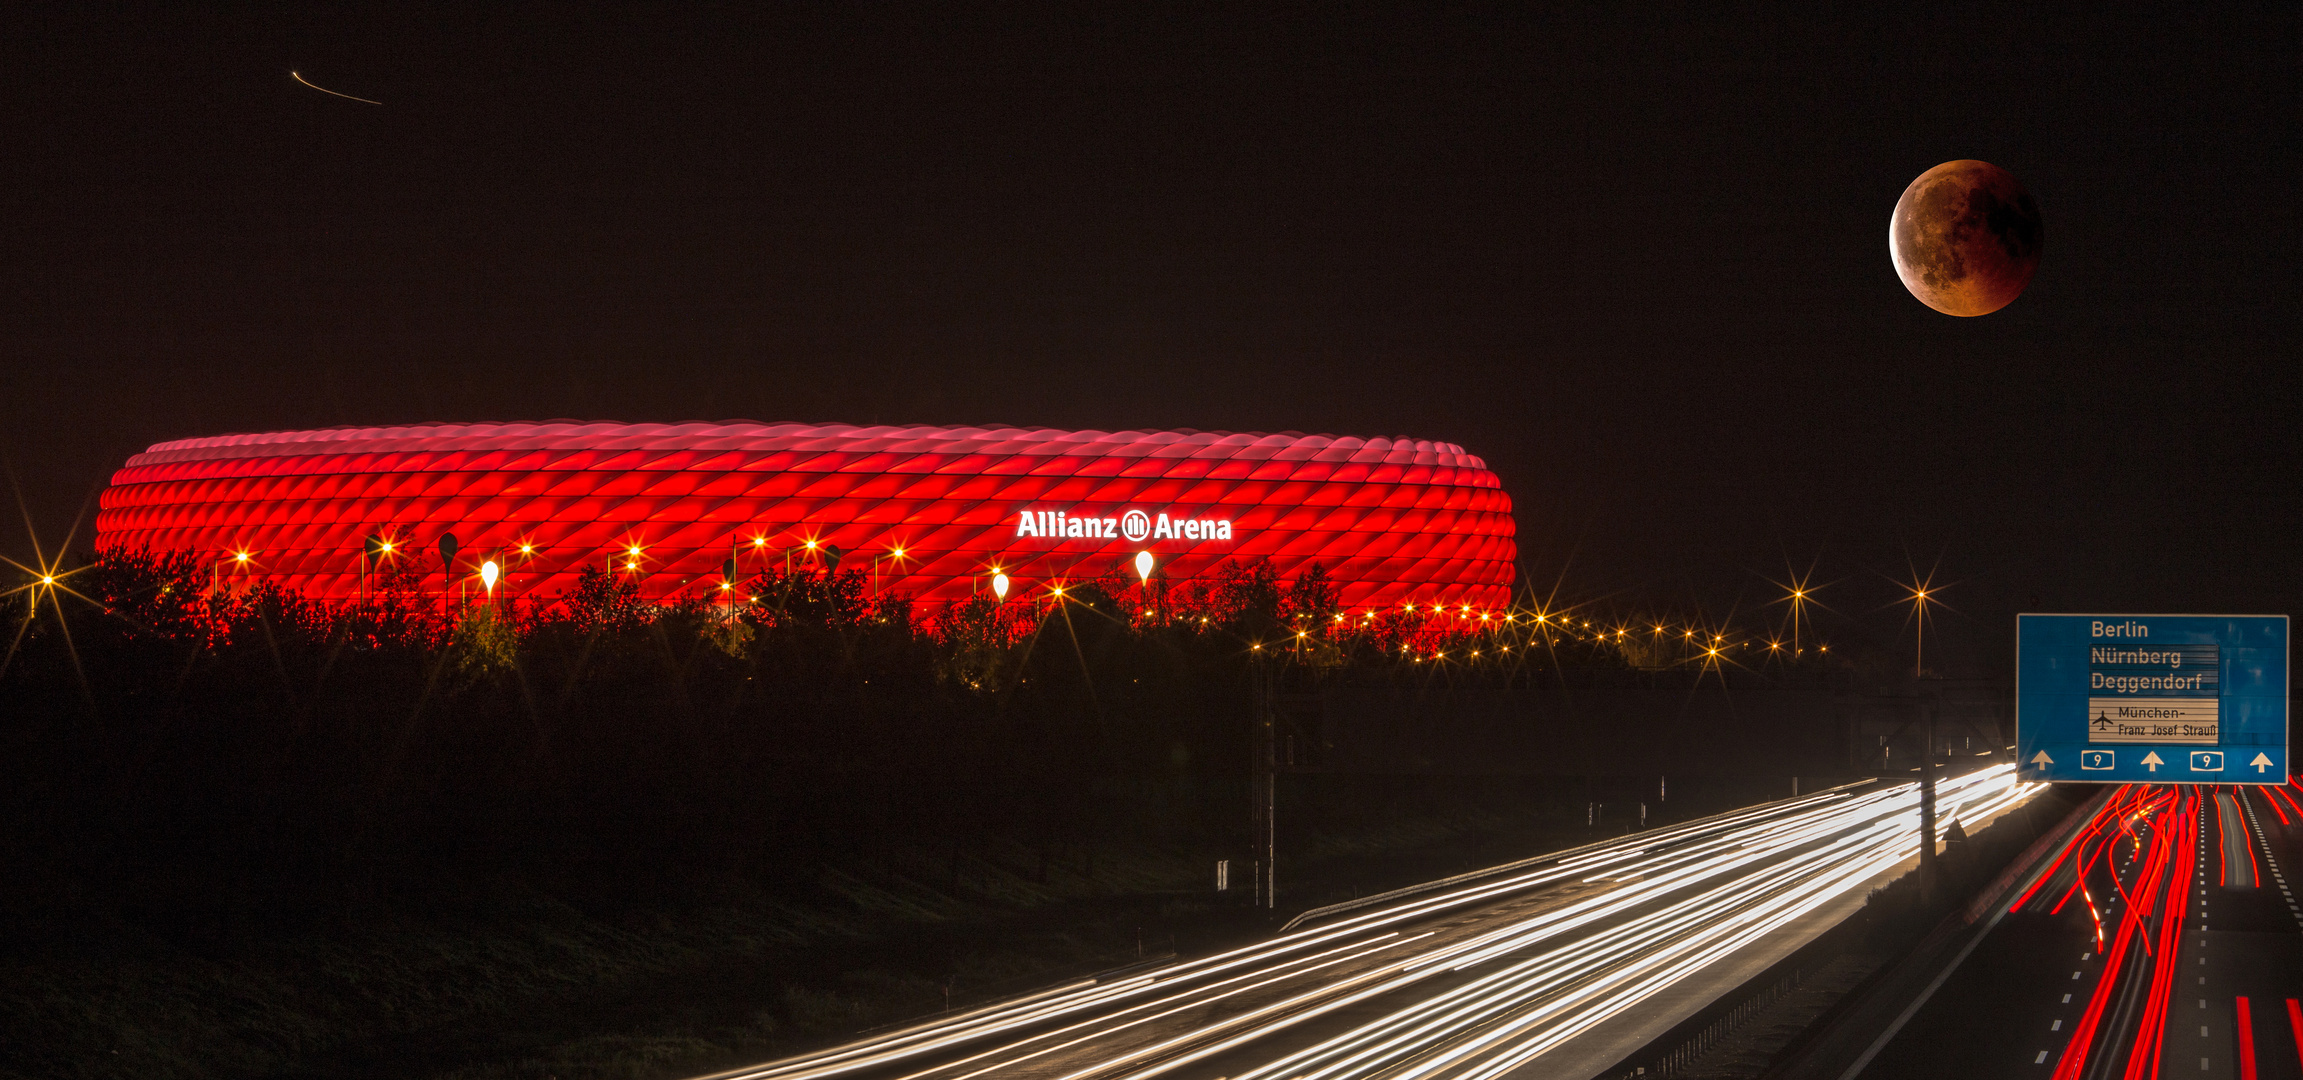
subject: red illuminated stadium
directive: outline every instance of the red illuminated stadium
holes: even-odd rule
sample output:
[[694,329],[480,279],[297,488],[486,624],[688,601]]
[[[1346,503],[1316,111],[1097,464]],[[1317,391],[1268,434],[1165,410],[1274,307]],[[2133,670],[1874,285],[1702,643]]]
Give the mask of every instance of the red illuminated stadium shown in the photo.
[[[217,560],[221,579],[268,578],[312,596],[357,597],[368,537],[386,537],[393,558],[414,559],[432,583],[477,591],[483,561],[502,568],[497,593],[541,599],[568,590],[581,567],[600,566],[639,577],[645,596],[716,590],[731,557],[741,578],[790,562],[818,565],[826,556],[871,575],[873,590],[931,601],[966,599],[1000,571],[1020,590],[1115,572],[1146,550],[1169,581],[1180,583],[1226,560],[1268,560],[1283,580],[1320,563],[1354,608],[1406,602],[1499,607],[1509,600],[1516,552],[1510,500],[1481,460],[1448,443],[1319,435],[728,423],[653,424],[550,422],[344,428],[180,440],[156,444],[118,470],[102,499],[96,538],[101,550],[183,551]],[[443,568],[437,541],[447,533],[459,541],[453,569]]]

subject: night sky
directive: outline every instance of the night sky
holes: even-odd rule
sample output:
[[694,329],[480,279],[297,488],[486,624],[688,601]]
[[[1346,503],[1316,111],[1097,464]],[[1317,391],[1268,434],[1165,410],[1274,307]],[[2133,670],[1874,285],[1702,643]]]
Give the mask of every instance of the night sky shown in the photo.
[[[805,5],[717,12],[496,6],[12,12],[0,51],[0,440],[41,534],[57,538],[125,457],[160,439],[285,428],[485,419],[769,420],[1328,432],[1447,439],[1487,458],[1516,500],[1526,576],[1634,605],[1758,606],[1787,565],[1819,560],[1828,603],[1893,640],[1890,576],[1939,563],[1955,607],[1942,634],[1953,663],[2003,669],[2015,609],[2290,612],[2298,595],[2296,337],[2303,328],[2303,8],[2290,3],[2047,19],[2014,5],[1851,6],[1833,23],[1762,5],[1720,16],[1308,7],[1082,5],[1074,10]],[[1992,160],[2027,183],[2047,222],[2043,268],[2020,301],[1980,320],[1937,315],[1906,293],[1888,260],[1886,223],[1905,184],[1941,160]],[[0,551],[27,551],[12,523]]]

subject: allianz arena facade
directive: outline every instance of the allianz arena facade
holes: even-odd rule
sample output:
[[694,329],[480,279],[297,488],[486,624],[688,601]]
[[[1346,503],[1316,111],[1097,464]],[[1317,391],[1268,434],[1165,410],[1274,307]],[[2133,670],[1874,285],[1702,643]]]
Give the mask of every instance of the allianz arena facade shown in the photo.
[[[214,560],[220,581],[263,577],[316,598],[360,596],[371,537],[384,537],[430,587],[477,593],[482,562],[499,564],[498,594],[542,601],[568,590],[586,565],[637,576],[646,597],[715,592],[733,558],[739,580],[782,565],[818,565],[828,556],[870,576],[872,589],[933,603],[984,593],[994,572],[1009,576],[1011,601],[1065,582],[1132,570],[1141,551],[1173,587],[1228,561],[1268,561],[1283,581],[1321,564],[1351,609],[1410,603],[1498,609],[1510,601],[1516,554],[1510,499],[1481,460],[1451,443],[1326,435],[729,423],[654,424],[553,422],[415,425],[233,435],[162,442],[128,460],[102,496],[96,542],[100,550],[183,551]],[[458,554],[443,565],[441,535],[454,535]]]

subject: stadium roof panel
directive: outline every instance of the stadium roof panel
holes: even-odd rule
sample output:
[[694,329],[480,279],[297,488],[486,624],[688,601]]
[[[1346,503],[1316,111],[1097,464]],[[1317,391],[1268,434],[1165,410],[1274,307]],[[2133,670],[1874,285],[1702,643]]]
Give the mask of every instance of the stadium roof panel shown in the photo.
[[[608,546],[644,546],[643,591],[656,597],[713,585],[731,552],[748,575],[757,559],[817,542],[874,558],[903,547],[903,567],[874,567],[879,586],[933,601],[966,598],[995,563],[1015,577],[1064,579],[1109,571],[1112,558],[1150,549],[1170,581],[1203,573],[1230,557],[1268,559],[1284,579],[1319,564],[1338,574],[1344,602],[1356,606],[1400,602],[1499,605],[1509,598],[1516,556],[1511,501],[1484,463],[1455,444],[1415,439],[1193,430],[1137,431],[732,422],[637,424],[559,420],[537,423],[428,424],[229,435],[162,442],[128,460],[102,499],[97,542],[105,547],[264,552],[257,573],[317,596],[350,597],[366,586],[363,537],[389,531],[427,542],[454,531],[473,566],[422,567],[437,589],[460,583],[489,553],[540,544],[539,555],[507,568],[506,587],[529,597],[564,592],[582,566],[609,564]],[[1446,514],[1400,514],[1399,507],[1447,507]]]

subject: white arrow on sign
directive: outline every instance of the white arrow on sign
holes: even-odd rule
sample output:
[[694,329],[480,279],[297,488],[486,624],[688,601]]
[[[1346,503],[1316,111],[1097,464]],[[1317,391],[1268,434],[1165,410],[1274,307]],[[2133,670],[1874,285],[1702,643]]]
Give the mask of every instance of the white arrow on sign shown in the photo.
[[2264,754],[2260,752],[2248,764],[2258,770],[2259,774],[2275,764]]
[[2036,753],[2030,761],[2036,765],[2045,766],[2053,763],[2053,759],[2042,750]]
[[2141,762],[2147,766],[2148,771],[2155,773],[2158,766],[2165,763],[2155,752],[2150,752]]

